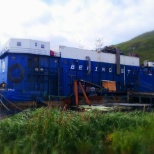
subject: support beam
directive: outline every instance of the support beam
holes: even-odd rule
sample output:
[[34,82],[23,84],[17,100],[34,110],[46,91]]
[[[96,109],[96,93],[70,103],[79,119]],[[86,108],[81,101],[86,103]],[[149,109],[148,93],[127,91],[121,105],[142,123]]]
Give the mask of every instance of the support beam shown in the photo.
[[81,83],[79,81],[79,85],[86,100],[86,104],[87,102],[90,106],[91,105],[90,101],[87,96],[83,87]]
[[74,82],[74,88],[75,100],[76,106],[79,106],[78,93],[78,85],[76,79]]

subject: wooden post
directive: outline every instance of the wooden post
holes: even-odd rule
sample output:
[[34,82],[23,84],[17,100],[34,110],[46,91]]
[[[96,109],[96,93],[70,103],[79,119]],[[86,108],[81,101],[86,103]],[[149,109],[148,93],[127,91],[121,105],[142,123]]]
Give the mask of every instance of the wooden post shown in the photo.
[[74,82],[74,88],[75,100],[76,106],[79,106],[78,93],[78,87],[76,79]]
[[83,87],[81,83],[79,81],[79,85],[86,100],[86,104],[87,102],[90,106],[91,105],[90,101],[87,96]]

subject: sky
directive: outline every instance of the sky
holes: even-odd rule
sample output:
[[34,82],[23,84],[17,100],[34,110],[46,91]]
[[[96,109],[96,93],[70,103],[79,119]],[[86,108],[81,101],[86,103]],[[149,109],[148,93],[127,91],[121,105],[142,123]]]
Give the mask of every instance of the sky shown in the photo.
[[[88,49],[95,49],[99,45],[106,46],[121,43],[129,40],[136,36],[146,32],[154,30],[154,0],[0,0],[0,50],[6,41],[10,38],[24,38],[29,39],[40,40],[50,42],[51,49],[61,45],[74,47]],[[101,40],[100,43],[96,40]]]

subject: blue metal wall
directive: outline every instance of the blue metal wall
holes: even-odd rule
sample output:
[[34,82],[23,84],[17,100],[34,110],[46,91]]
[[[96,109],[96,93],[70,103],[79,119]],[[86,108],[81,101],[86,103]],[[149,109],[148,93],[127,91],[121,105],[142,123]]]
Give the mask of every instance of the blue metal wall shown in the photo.
[[131,80],[129,75],[133,74],[134,71],[138,71],[139,69],[139,67],[133,66],[127,66],[121,65],[121,74],[119,75],[116,74],[116,66],[115,64],[96,62],[91,62],[91,69],[89,74],[88,75],[87,62],[86,60],[69,59],[65,58],[61,58],[60,65],[61,69],[60,94],[65,96],[69,96],[73,94],[73,81],[76,80],[80,79],[88,81],[101,86],[102,84],[102,80],[105,80],[116,81],[116,88],[118,92],[123,92],[127,90],[127,86],[129,86],[129,84],[134,84],[135,79]]
[[[14,54],[9,54],[8,57],[8,66],[7,70],[8,72],[12,65],[16,64],[20,64],[20,65],[24,70],[26,67],[27,62],[26,64],[27,59],[24,55]],[[26,85],[26,77],[24,76],[22,80],[22,82],[18,82],[18,83],[13,82],[9,79],[9,72],[7,74],[7,88],[11,89],[15,89],[17,91],[21,91],[25,89]],[[14,68],[14,69],[11,70],[13,71],[10,70],[11,71],[10,76],[11,74],[12,78],[17,78],[19,77],[21,72],[19,71],[22,71],[18,68]],[[27,73],[25,69],[24,72],[25,75]]]
[[153,94],[154,90],[154,68],[150,68],[150,67],[148,68],[144,68],[139,71],[136,75],[136,83],[134,89],[134,91],[139,92],[152,92]]
[[[40,95],[41,93],[41,96],[46,95],[58,95],[58,89],[59,91],[58,84],[59,79],[58,81],[59,62],[59,58],[46,56],[41,56],[29,54],[17,54],[13,53],[15,54],[8,54],[5,59],[7,59],[8,63],[8,67],[6,67],[6,71],[5,73],[1,74],[1,80],[3,74],[7,84],[7,88],[14,92],[14,94],[18,92],[18,96],[16,97],[19,97],[19,93],[21,94],[25,93],[26,94],[23,98],[27,95],[39,94]],[[19,78],[21,74],[21,67],[23,69],[24,75],[21,81],[11,80],[12,77],[14,80]],[[19,67],[17,67],[10,69],[13,66],[17,64],[20,65],[20,69]],[[8,72],[12,71],[11,72],[11,73]],[[29,92],[29,94],[26,93]]]
[[[59,91],[60,91],[59,87],[60,79],[59,58],[57,57],[44,56],[40,55],[28,54],[23,54],[9,53],[2,57],[1,56],[0,69],[0,84],[4,82],[6,83],[6,89],[8,89],[7,96],[13,98],[18,97],[23,98],[27,96],[32,95],[35,93],[40,94],[43,96],[44,94],[53,95],[59,95]],[[2,61],[6,62],[5,63],[5,70],[2,70]]]
[[[4,79],[7,84],[7,88],[16,91],[13,93],[10,92],[11,96],[15,101],[16,96],[21,99],[29,100],[33,97],[34,93],[43,98],[44,95],[69,96],[74,94],[73,85],[74,81],[79,79],[88,81],[101,86],[102,84],[102,80],[116,81],[116,86],[117,92],[122,92],[126,91],[128,86],[133,83],[134,85],[135,80],[132,74],[136,71],[138,71],[140,67],[131,66],[127,66],[121,65],[121,74],[119,75],[116,74],[116,64],[90,61],[91,68],[86,60],[70,59],[57,57],[47,56],[28,54],[17,54],[13,53],[9,54],[2,59],[6,61],[6,71],[0,74],[1,75],[0,79],[1,83]],[[20,82],[12,82],[8,76],[8,71],[10,67],[15,64],[19,64],[23,68],[24,72],[24,76]],[[19,67],[12,70],[11,74],[13,78],[18,78],[21,74]]]

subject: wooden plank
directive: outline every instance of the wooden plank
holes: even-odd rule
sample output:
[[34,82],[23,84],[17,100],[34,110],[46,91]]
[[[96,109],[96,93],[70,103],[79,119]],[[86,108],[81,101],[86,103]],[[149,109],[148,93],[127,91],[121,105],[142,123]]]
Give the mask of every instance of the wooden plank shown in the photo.
[[87,103],[90,105],[91,105],[90,101],[86,94],[84,89],[81,83],[79,81],[79,85],[85,98]]

